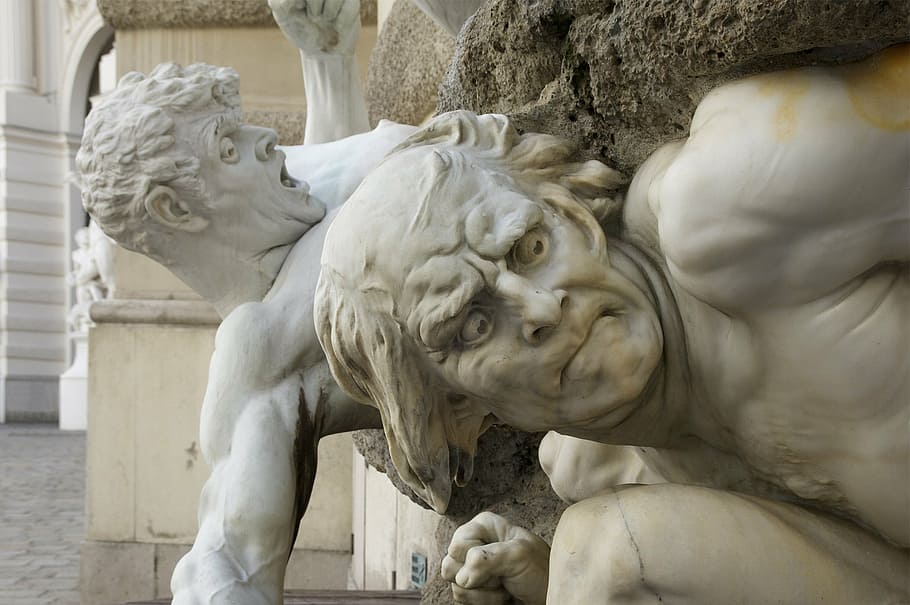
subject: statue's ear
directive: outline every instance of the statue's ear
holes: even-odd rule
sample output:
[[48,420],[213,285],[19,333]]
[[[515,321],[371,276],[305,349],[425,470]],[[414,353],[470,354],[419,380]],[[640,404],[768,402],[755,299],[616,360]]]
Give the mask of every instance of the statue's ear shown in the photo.
[[203,217],[193,213],[186,203],[180,200],[175,191],[170,187],[159,185],[153,188],[146,196],[144,202],[146,210],[153,220],[167,228],[190,232],[200,232],[208,226],[208,220]]

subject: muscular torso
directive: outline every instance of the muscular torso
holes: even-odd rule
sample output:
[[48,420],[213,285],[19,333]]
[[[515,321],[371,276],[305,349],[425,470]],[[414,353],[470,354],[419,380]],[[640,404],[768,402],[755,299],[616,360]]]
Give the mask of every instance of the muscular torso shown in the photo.
[[883,92],[881,81],[906,73],[908,50],[903,47],[864,65],[842,70],[808,70],[753,78],[717,90],[699,106],[688,142],[670,146],[643,169],[631,187],[627,222],[632,238],[645,247],[658,250],[682,315],[695,395],[696,432],[708,445],[741,458],[749,472],[799,499],[857,519],[901,545],[910,545],[910,379],[907,374],[910,357],[910,210],[906,166],[910,164],[910,129],[900,109],[871,117],[862,100]]
[[906,266],[881,266],[820,300],[793,307],[763,309],[759,306],[746,316],[732,318],[680,292],[677,296],[694,329],[689,330],[690,365],[702,399],[694,404],[708,408],[718,424],[704,438],[742,458],[756,477],[777,485],[798,498],[857,518],[904,546],[910,543],[910,487],[906,478],[910,476],[910,387],[907,365],[910,354],[910,279]]

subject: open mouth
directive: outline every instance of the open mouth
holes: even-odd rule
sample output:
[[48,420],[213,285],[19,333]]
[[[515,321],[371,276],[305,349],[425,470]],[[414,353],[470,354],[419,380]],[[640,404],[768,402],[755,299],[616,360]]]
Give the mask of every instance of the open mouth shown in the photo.
[[304,184],[290,176],[287,170],[287,168],[284,162],[282,162],[280,172],[280,181],[282,186],[286,188],[293,189],[297,189],[302,188]]

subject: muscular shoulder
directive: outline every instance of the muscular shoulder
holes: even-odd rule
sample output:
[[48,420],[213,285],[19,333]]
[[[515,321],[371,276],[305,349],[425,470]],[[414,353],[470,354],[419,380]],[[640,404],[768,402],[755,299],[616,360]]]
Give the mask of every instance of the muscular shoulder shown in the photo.
[[702,101],[693,119],[690,136],[652,186],[651,207],[656,216],[660,247],[675,278],[691,291],[723,306],[738,306],[760,296],[768,304],[810,300],[829,293],[877,263],[906,256],[908,163],[910,159],[910,122],[900,106],[901,91],[896,85],[890,90],[881,82],[891,77],[906,81],[906,73],[888,62],[909,63],[902,48],[895,59],[884,55],[861,64],[840,68],[801,69],[749,78],[716,89]]
[[223,320],[216,333],[216,353],[228,349],[233,351],[240,347],[248,348],[252,341],[260,339],[263,334],[267,333],[269,326],[269,319],[265,304],[258,302],[248,302],[237,307],[228,315]]

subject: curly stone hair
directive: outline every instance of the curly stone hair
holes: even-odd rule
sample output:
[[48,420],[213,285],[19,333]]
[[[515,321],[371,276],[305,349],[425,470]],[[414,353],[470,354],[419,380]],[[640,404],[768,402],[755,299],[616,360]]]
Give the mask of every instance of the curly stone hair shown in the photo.
[[[153,227],[143,203],[147,194],[156,185],[167,184],[185,202],[204,206],[209,203],[204,183],[198,174],[199,159],[187,140],[212,135],[223,122],[240,122],[239,77],[233,69],[202,64],[194,64],[184,68],[174,63],[166,63],[158,66],[147,76],[135,71],[125,75],[114,89],[95,106],[87,117],[81,147],[75,159],[80,175],[83,205],[105,233],[127,248],[149,255],[148,234]],[[177,132],[190,123],[197,129],[191,133]]]

